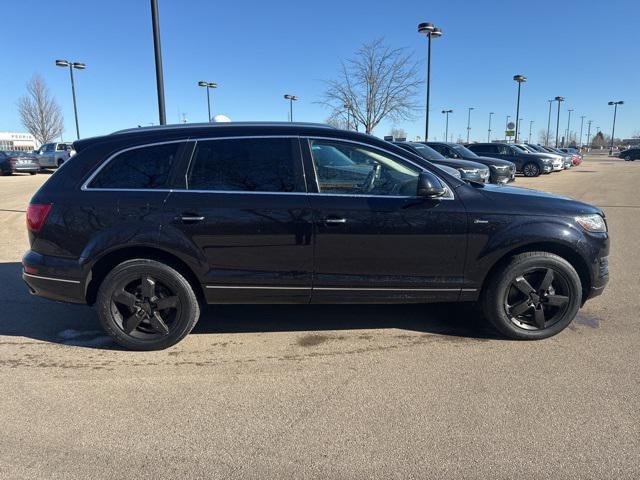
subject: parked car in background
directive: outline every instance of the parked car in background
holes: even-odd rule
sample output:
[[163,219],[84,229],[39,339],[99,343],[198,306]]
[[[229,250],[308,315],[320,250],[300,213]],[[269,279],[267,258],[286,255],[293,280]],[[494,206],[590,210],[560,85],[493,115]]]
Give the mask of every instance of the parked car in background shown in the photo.
[[560,150],[562,149],[549,146],[543,146],[542,148],[548,152],[554,154],[560,155],[563,159],[565,168],[571,168],[573,165],[573,160],[575,155]]
[[[595,206],[540,191],[459,181],[395,144],[361,133],[317,125],[291,123],[222,123],[138,128],[75,142],[77,153],[35,193],[26,211],[30,249],[23,258],[23,278],[33,294],[60,301],[95,305],[101,324],[118,344],[136,350],[158,350],[174,345],[189,333],[199,319],[201,305],[228,303],[288,303],[305,308],[310,303],[390,303],[479,302],[485,315],[501,333],[513,339],[530,340],[548,338],[568,327],[585,301],[602,293],[608,280],[609,237],[603,211]],[[331,147],[368,169],[319,168],[324,147]]]
[[40,170],[40,166],[36,157],[32,153],[21,151],[0,151],[0,173],[3,175],[10,175],[14,173],[27,173],[34,175]]
[[506,143],[476,143],[467,145],[468,149],[480,155],[494,157],[512,162],[516,165],[516,171],[527,177],[535,177],[543,173],[549,173],[553,171],[554,167],[554,160],[547,155],[543,154],[526,153]]
[[497,184],[514,181],[516,172],[516,167],[514,163],[496,158],[492,158],[478,155],[461,144],[445,142],[422,142],[447,158],[466,160],[485,165],[490,168],[490,182]]
[[489,182],[490,173],[489,168],[481,164],[464,160],[454,159],[447,158],[437,152],[426,145],[416,142],[404,142],[396,141],[392,143],[420,157],[433,163],[438,166],[447,166],[455,169],[459,172],[461,180],[466,180],[483,183]]
[[74,154],[73,145],[67,142],[55,142],[42,145],[37,152],[37,157],[42,168],[58,168]]
[[434,163],[438,168],[450,175],[456,178],[461,180],[462,178],[461,173],[456,169],[452,167],[450,167],[446,165],[440,164],[436,164]]
[[537,149],[530,145],[525,143],[520,144],[513,144],[518,148],[525,152],[532,153],[538,153],[546,155],[554,160],[554,171],[558,171],[572,167],[571,161],[571,157],[563,153],[548,152],[546,151]]
[[637,159],[640,159],[640,147],[634,147],[624,150],[619,153],[619,157],[625,160],[626,161],[633,161]]

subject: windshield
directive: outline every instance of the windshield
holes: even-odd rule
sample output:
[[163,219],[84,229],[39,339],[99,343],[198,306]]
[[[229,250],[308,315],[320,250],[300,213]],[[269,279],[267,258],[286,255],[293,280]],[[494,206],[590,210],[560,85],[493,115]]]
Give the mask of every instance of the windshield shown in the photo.
[[474,158],[479,156],[474,152],[472,151],[460,144],[449,144],[449,146],[463,157],[465,158],[470,157]]
[[339,166],[347,167],[356,165],[353,161],[337,148],[330,145],[320,145],[314,144],[312,148],[313,155],[317,165],[322,167]]
[[514,144],[512,146],[521,151],[526,153],[530,153],[529,152],[527,149],[520,145]]
[[420,143],[410,143],[419,153],[422,157],[426,159],[431,161],[444,160],[445,157],[430,147]]

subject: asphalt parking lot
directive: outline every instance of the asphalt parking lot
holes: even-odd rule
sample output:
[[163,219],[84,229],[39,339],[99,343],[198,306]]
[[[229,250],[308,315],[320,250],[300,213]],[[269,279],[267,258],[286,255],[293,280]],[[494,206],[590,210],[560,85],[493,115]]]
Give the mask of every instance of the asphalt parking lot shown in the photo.
[[640,324],[638,315],[640,278],[640,163],[592,155],[579,168],[531,179],[518,177],[516,185],[552,191],[593,203],[605,209],[612,238],[611,280],[604,294],[586,304],[569,330],[540,342],[516,342],[497,338],[469,308],[433,305],[385,306],[211,306],[193,333],[178,345],[164,352],[140,353],[117,350],[103,334],[92,308],[56,303],[30,296],[20,278],[20,258],[28,246],[23,214],[29,198],[48,175],[0,177],[0,413],[0,479],[114,478],[364,478],[640,478]]

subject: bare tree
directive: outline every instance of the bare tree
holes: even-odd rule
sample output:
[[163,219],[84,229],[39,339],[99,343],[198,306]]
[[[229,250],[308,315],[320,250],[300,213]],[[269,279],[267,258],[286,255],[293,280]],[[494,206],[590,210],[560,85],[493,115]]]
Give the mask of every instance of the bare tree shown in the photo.
[[340,112],[334,111],[325,121],[325,123],[335,128],[342,129],[344,130],[349,129],[350,125],[347,125],[347,117]]
[[353,126],[362,125],[365,132],[370,134],[383,118],[388,117],[393,120],[412,120],[418,107],[415,101],[418,88],[422,83],[418,78],[418,66],[403,49],[387,47],[381,38],[360,46],[354,58],[342,63],[339,79],[328,81],[321,104],[331,108],[333,115],[348,108]]
[[32,78],[27,84],[27,94],[21,97],[18,101],[18,110],[23,125],[36,139],[41,144],[47,143],[61,134],[64,130],[64,121],[61,109],[55,98],[51,96],[43,78],[36,74]]
[[393,127],[390,131],[389,135],[393,137],[394,139],[403,138],[407,139],[407,134],[405,130],[401,128],[395,127]]

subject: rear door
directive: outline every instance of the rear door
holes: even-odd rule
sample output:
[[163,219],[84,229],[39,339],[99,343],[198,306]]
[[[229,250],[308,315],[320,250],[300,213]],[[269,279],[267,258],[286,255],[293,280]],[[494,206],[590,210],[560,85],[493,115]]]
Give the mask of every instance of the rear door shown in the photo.
[[184,173],[165,203],[165,221],[162,227],[161,243],[166,242],[173,244],[177,255],[188,256],[204,288],[206,298],[209,303],[257,303],[280,302],[303,303],[310,299],[313,264],[313,248],[311,236],[311,211],[306,191],[298,137],[237,137],[230,138],[198,139],[192,143],[192,152],[184,167]]
[[311,137],[303,147],[308,184],[313,212],[315,247],[315,269],[312,302],[398,302],[440,300],[457,300],[461,290],[466,249],[467,218],[463,203],[451,192],[442,199],[416,198],[417,178],[422,168],[392,153],[361,143]]

